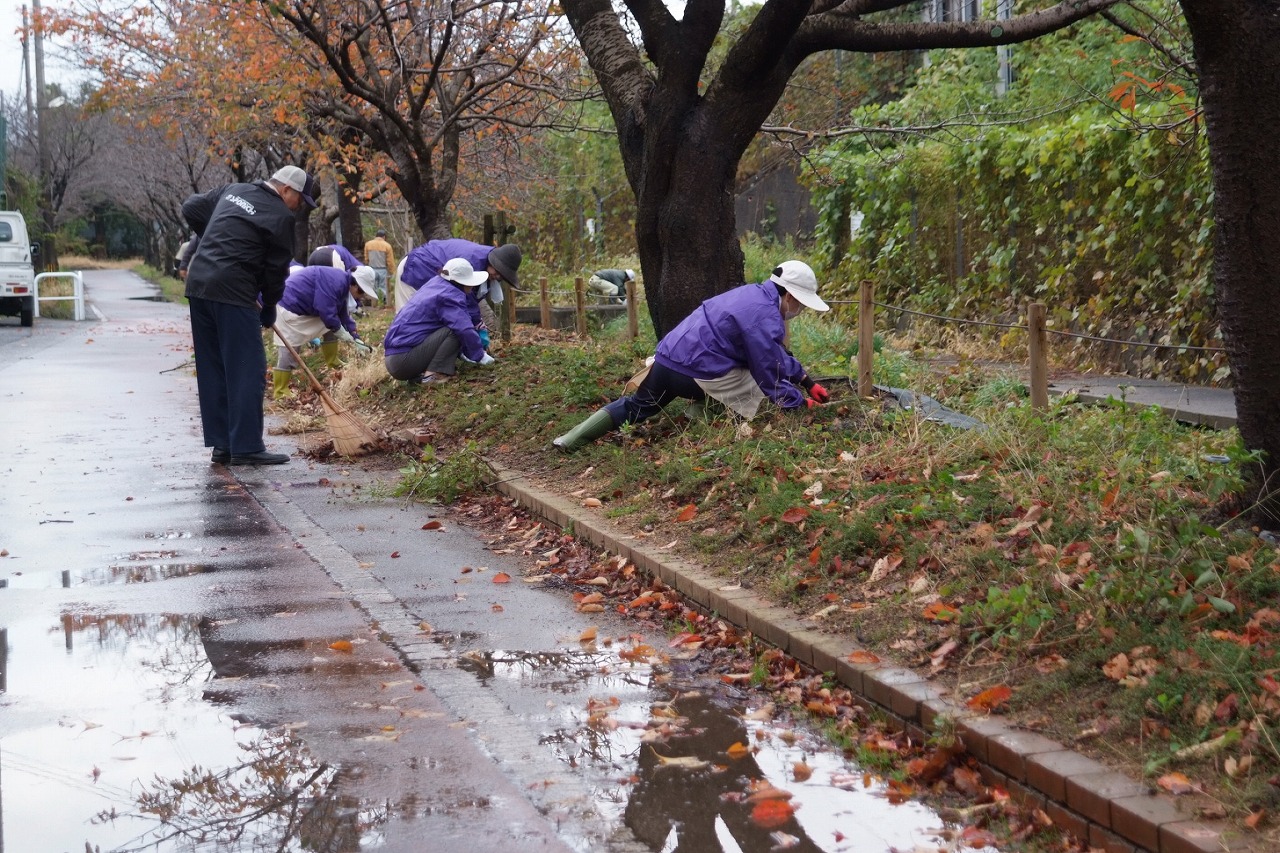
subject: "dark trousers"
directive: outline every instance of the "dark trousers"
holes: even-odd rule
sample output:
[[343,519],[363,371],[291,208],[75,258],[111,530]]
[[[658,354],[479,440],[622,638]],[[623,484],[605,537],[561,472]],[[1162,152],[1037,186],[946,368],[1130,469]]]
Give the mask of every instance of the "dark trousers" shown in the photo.
[[262,341],[260,314],[257,308],[250,308],[191,297],[189,303],[201,417],[205,446],[228,449],[233,455],[250,454],[265,450],[263,438],[263,399],[265,387],[266,356]]
[[436,374],[453,375],[456,371],[456,363],[460,348],[460,342],[456,334],[448,327],[442,327],[429,334],[424,340],[408,352],[388,355],[384,359],[388,372],[393,378],[403,380],[414,380],[428,370]]
[[707,396],[693,378],[655,362],[634,395],[617,399],[604,407],[610,414],[616,428],[628,423],[639,423],[655,415],[674,399],[682,398],[697,402]]

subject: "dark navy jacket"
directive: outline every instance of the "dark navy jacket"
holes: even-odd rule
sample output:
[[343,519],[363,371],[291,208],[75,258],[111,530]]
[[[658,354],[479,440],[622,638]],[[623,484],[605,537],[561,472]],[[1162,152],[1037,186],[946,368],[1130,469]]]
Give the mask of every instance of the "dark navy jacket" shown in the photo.
[[183,216],[200,238],[199,249],[188,266],[185,295],[245,307],[274,306],[281,298],[294,248],[294,214],[279,195],[263,181],[251,183],[231,184],[187,198],[182,207]]

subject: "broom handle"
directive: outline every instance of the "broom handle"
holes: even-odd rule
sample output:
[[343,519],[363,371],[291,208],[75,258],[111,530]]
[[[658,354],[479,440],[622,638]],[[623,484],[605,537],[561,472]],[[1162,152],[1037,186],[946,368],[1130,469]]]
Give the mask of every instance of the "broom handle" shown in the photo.
[[298,353],[296,349],[289,343],[287,339],[273,323],[272,329],[281,342],[283,343],[294,359],[303,369],[313,387],[319,394],[326,395],[327,393],[323,387]]

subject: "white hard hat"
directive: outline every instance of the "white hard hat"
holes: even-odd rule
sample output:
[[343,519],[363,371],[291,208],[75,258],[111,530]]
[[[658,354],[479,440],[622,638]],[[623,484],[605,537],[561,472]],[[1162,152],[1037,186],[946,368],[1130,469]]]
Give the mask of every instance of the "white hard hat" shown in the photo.
[[624,270],[626,277],[629,281],[634,281],[636,277],[635,270],[631,269]]

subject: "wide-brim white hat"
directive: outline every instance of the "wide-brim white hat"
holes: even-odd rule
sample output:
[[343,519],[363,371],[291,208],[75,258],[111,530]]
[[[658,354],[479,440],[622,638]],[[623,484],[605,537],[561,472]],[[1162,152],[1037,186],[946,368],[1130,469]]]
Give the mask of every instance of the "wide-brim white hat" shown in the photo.
[[817,294],[817,285],[815,273],[806,263],[796,260],[789,260],[784,262],[775,269],[768,280],[781,286],[803,305],[817,311],[826,311],[830,308]]
[[375,299],[379,298],[375,288],[376,275],[372,267],[363,265],[357,267],[352,273],[352,277],[363,292],[371,298]]
[[443,279],[465,286],[475,287],[488,281],[489,277],[487,271],[475,271],[469,261],[464,258],[455,258],[446,262],[440,274]]

